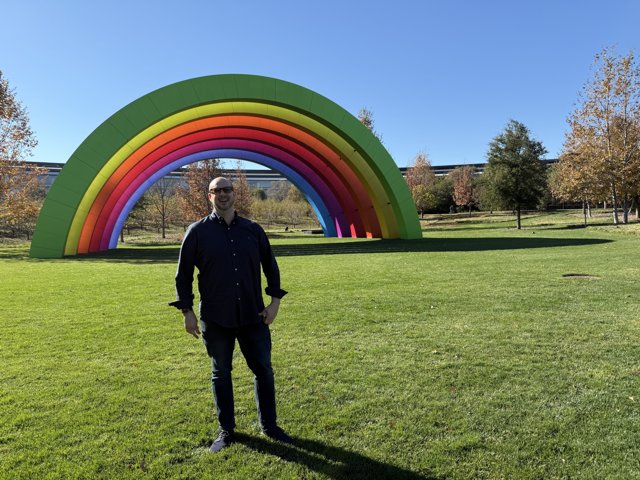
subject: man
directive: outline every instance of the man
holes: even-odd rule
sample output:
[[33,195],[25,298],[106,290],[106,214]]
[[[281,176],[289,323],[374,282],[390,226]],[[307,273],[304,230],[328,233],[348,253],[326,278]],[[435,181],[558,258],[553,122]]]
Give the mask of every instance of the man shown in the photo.
[[[170,304],[182,310],[186,332],[199,339],[198,321],[193,309],[193,297],[192,287],[194,267],[198,268],[198,287],[200,295],[200,324],[205,347],[212,360],[212,386],[220,429],[219,435],[210,448],[210,452],[217,452],[233,443],[235,423],[232,378],[232,356],[236,339],[249,367],[254,374],[254,386],[260,424],[264,435],[281,442],[293,443],[292,439],[276,424],[276,411],[274,378],[271,362],[271,340],[269,326],[276,318],[281,298],[288,293],[280,288],[279,269],[265,232],[258,224],[237,215],[234,209],[235,195],[232,183],[227,178],[219,177],[210,182],[208,196],[213,206],[212,214],[191,225],[187,231],[182,244],[176,277],[177,301]],[[271,297],[271,303],[265,307],[262,296],[260,265],[267,280],[266,294]]]

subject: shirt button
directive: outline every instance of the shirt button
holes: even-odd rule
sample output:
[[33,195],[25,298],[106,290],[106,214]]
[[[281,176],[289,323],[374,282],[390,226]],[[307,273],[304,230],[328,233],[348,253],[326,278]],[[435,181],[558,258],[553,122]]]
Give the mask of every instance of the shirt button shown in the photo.
[[237,271],[239,269],[236,268],[233,270]]
[[239,302],[241,300],[239,296],[237,299]]
[[239,286],[239,283],[236,283],[237,286]]
[[235,242],[233,241],[235,240],[231,239],[231,243]]
[[236,255],[234,252],[233,254],[234,258]]

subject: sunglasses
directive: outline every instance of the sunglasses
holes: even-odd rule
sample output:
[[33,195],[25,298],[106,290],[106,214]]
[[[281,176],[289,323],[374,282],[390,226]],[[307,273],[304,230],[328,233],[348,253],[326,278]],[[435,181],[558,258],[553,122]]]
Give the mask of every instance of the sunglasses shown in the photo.
[[227,194],[231,193],[235,190],[234,189],[233,187],[222,187],[218,188],[214,188],[209,190],[209,193],[218,194],[222,193],[223,192]]

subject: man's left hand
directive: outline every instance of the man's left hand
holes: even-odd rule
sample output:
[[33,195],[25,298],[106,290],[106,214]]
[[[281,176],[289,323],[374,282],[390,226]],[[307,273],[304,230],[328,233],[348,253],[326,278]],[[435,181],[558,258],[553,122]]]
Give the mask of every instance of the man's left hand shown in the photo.
[[271,304],[266,307],[260,314],[263,318],[263,324],[270,325],[275,319],[277,315],[279,307],[279,299],[272,299]]

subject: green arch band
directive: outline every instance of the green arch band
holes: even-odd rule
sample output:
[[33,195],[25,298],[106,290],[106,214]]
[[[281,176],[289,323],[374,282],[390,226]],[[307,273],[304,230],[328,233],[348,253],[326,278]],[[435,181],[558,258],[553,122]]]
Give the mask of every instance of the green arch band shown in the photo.
[[422,236],[414,205],[406,185],[394,161],[375,136],[354,117],[341,107],[324,97],[303,87],[277,79],[250,75],[215,75],[186,80],[156,90],[134,101],[114,114],[89,135],[73,154],[61,172],[44,202],[32,242],[31,257],[52,258],[75,254],[82,226],[95,198],[118,166],[147,141],[175,126],[201,117],[241,113],[272,118],[304,129],[340,154],[345,163],[345,168],[351,169],[363,182],[378,213],[385,238],[418,238]]

